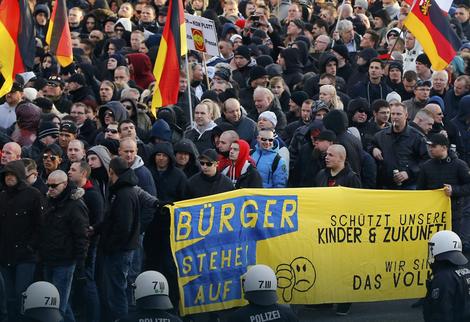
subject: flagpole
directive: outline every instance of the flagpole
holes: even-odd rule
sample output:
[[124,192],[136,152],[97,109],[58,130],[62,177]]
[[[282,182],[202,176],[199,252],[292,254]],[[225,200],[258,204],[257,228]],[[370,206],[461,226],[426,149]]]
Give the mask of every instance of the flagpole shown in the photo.
[[[333,34],[338,31],[338,24],[341,19],[342,11],[343,11],[343,7],[345,3],[346,0],[343,0],[343,1],[340,7],[339,7],[340,9],[338,15],[338,17],[336,21],[335,29],[333,33]],[[335,43],[335,39],[333,38],[331,47],[334,47]]]
[[191,96],[191,84],[189,76],[189,65],[188,54],[187,52],[185,56],[186,70],[187,80],[188,86],[187,84],[188,92],[189,111],[190,121],[190,125],[192,129],[193,127],[193,112]]

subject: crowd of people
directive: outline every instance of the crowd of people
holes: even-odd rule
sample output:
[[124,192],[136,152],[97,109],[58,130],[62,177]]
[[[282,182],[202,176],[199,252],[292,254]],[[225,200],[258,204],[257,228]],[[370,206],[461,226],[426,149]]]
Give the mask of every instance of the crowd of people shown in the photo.
[[[324,187],[341,186],[368,189],[412,190],[441,188],[452,200],[452,229],[462,238],[464,254],[470,254],[470,8],[467,1],[455,0],[447,18],[463,45],[446,70],[434,71],[417,38],[403,26],[411,7],[406,0],[299,1],[293,0],[188,0],[183,3],[186,12],[213,20],[217,30],[220,55],[212,57],[193,51],[188,52],[188,65],[180,69],[178,103],[158,108],[155,116],[150,110],[154,89],[153,68],[168,13],[166,0],[66,0],[74,61],[70,66],[60,67],[45,41],[51,14],[51,1],[31,0],[30,4],[36,39],[35,64],[31,70],[16,75],[13,86],[0,105],[0,321],[19,322],[21,295],[34,281],[44,280],[54,284],[60,295],[60,310],[66,321],[115,321],[134,309],[131,286],[143,270],[157,270],[167,278],[173,307],[178,308],[177,274],[170,245],[170,215],[166,204],[242,188]],[[338,307],[338,314],[347,314],[349,305]]]

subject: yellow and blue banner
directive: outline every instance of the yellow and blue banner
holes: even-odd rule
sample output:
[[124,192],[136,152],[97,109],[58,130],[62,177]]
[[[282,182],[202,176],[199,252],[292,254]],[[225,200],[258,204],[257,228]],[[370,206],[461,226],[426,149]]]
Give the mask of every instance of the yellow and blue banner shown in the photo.
[[435,232],[451,228],[450,200],[442,190],[428,191],[394,191],[354,189],[341,187],[326,188],[278,189],[244,189],[206,197],[179,202],[170,207],[172,216],[171,243],[178,272],[178,280],[181,299],[180,310],[183,315],[221,310],[244,305],[241,277],[250,265],[267,264],[277,273],[279,302],[294,304],[308,304],[376,301],[424,297],[425,293],[425,282],[428,276],[427,241]]

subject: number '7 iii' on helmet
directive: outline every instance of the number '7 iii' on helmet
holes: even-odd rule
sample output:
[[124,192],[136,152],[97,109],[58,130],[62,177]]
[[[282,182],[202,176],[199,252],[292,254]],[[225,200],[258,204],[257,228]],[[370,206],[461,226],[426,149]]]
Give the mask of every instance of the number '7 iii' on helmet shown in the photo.
[[58,322],[62,321],[62,316],[59,310],[60,304],[60,296],[56,287],[50,283],[42,281],[40,281],[30,285],[22,295],[23,297],[21,311],[23,315],[36,321],[47,322]]
[[167,280],[164,275],[156,271],[146,271],[137,276],[134,286],[135,288],[134,294],[137,307],[144,309],[153,309],[168,310],[173,308],[172,304],[169,298],[169,289]]
[[446,260],[456,265],[465,265],[468,261],[466,257],[462,253],[462,244],[461,240],[457,234],[451,231],[445,230],[437,232],[433,235],[428,243],[429,252],[428,256],[428,260],[431,264],[435,261],[444,261]]
[[243,286],[245,299],[254,304],[267,306],[277,303],[277,279],[275,273],[269,266],[258,264],[248,269],[247,273],[242,276],[242,284]]

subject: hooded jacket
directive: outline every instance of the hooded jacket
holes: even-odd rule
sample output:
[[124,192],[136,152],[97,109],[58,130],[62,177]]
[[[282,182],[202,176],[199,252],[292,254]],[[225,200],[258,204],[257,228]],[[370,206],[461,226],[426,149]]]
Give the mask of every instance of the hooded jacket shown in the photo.
[[416,71],[416,57],[422,53],[422,47],[418,40],[416,38],[415,40],[415,44],[413,48],[409,50],[405,48],[405,53],[403,56],[403,72],[405,72],[409,70]]
[[356,174],[360,175],[361,171],[362,159],[362,145],[359,139],[352,134],[347,131],[348,127],[348,119],[347,115],[344,111],[338,110],[333,110],[327,114],[323,120],[324,127],[335,132],[337,138],[337,142],[345,147],[347,154],[347,161],[353,170]]
[[95,154],[100,160],[102,167],[95,169],[91,169],[91,178],[95,183],[101,194],[103,198],[103,200],[107,200],[108,190],[108,183],[109,179],[108,175],[109,165],[111,157],[109,150],[105,147],[101,145],[96,145],[92,147],[87,151],[87,156],[90,154]]
[[137,126],[136,130],[137,132],[138,137],[146,137],[147,132],[151,129],[152,125],[151,121],[149,117],[145,112],[145,111],[139,108],[136,101],[132,99],[127,98],[121,100],[121,103],[128,102],[132,105],[132,110],[133,112],[131,117],[129,117]]
[[263,183],[263,188],[285,188],[287,185],[288,174],[287,167],[286,163],[283,158],[279,159],[278,165],[273,172],[272,165],[279,151],[279,147],[276,143],[274,140],[275,144],[272,149],[266,150],[261,148],[257,142],[255,149],[252,155],[252,159],[255,161],[257,169],[261,176]]
[[138,240],[140,232],[140,204],[137,191],[134,187],[138,182],[137,177],[132,169],[128,169],[119,176],[118,180],[109,187],[109,210],[102,227],[102,232],[100,245],[102,246],[104,253],[109,254],[126,251],[133,250],[138,247]]
[[153,196],[157,195],[156,187],[153,179],[149,170],[145,165],[143,159],[139,156],[137,155],[131,167],[135,172],[135,174],[138,179],[137,185],[139,186]]
[[185,131],[184,137],[191,140],[195,144],[197,148],[199,153],[201,153],[207,149],[213,148],[212,133],[212,129],[218,125],[214,122],[212,120],[202,132],[196,127],[196,126],[192,128]]
[[294,48],[286,48],[280,53],[284,59],[285,63],[285,69],[283,72],[282,76],[286,84],[289,88],[292,93],[294,90],[294,86],[302,81],[303,77],[303,72],[302,67],[303,67],[300,61],[300,53],[298,49]]
[[43,217],[43,210],[42,197],[40,192],[26,183],[25,167],[22,160],[8,162],[0,174],[0,182],[4,184],[5,173],[9,173],[14,174],[18,182],[14,187],[6,187],[0,194],[0,234],[0,264],[5,265],[15,265],[22,262],[32,262],[36,260],[36,252],[39,245],[39,235]]
[[185,152],[189,154],[189,160],[185,167],[182,169],[188,179],[201,170],[199,165],[198,158],[199,154],[196,147],[192,141],[188,139],[182,139],[174,145],[174,149],[175,155],[179,152]]
[[245,188],[262,188],[263,186],[262,180],[260,174],[250,161],[250,146],[246,141],[242,140],[237,140],[233,143],[239,143],[239,154],[237,160],[232,162],[232,163],[220,172],[230,178],[236,189]]
[[44,217],[44,224],[41,230],[40,255],[43,262],[52,266],[70,265],[76,262],[78,266],[82,266],[86,258],[88,244],[87,229],[89,227],[88,210],[82,198],[84,194],[84,190],[80,188],[75,188],[69,183],[62,193],[56,198],[48,198],[46,211]]
[[129,63],[132,64],[133,69],[133,73],[131,75],[131,79],[135,81],[137,85],[143,89],[147,89],[149,86],[155,79],[152,73],[152,65],[150,59],[146,54],[140,53],[133,53],[126,56],[129,60]]

